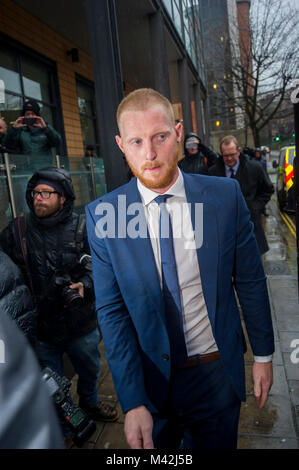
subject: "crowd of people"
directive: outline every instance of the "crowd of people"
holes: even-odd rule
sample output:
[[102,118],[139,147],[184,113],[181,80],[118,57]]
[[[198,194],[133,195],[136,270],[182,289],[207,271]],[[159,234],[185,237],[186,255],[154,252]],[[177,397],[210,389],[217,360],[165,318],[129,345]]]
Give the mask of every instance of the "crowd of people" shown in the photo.
[[[32,100],[25,103],[21,115],[10,128],[0,121],[1,152],[8,148],[37,158],[37,168],[26,187],[27,213],[12,220],[0,233],[0,259],[2,274],[0,329],[2,316],[10,316],[28,341],[20,344],[33,366],[26,369],[36,377],[40,368],[49,367],[62,377],[64,372],[63,354],[68,354],[78,376],[79,405],[92,420],[112,422],[119,418],[115,407],[99,400],[100,351],[99,344],[102,335],[116,391],[125,415],[124,432],[131,448],[174,448],[193,449],[236,448],[240,406],[245,397],[244,353],[246,349],[235,293],[237,293],[254,357],[253,371],[254,391],[259,409],[264,406],[273,381],[272,362],[274,343],[269,300],[261,256],[269,249],[262,225],[261,216],[274,189],[257,151],[251,158],[231,134],[221,139],[219,155],[205,145],[196,133],[185,133],[184,158],[178,162],[179,145],[183,137],[182,123],[175,121],[172,105],[165,97],[151,89],[141,89],[131,93],[120,103],[117,114],[119,132],[116,141],[125,158],[130,172],[127,184],[89,204],[86,208],[86,217],[74,212],[75,193],[68,171],[45,165],[44,157],[51,154],[51,148],[59,145],[62,137],[41,118],[38,104]],[[23,429],[24,434],[32,431],[32,440],[19,434],[9,442],[8,428],[14,426],[14,413],[0,424],[0,446],[57,448],[62,445],[61,430],[65,439],[72,437],[65,423],[49,422],[50,430],[46,436],[38,429],[39,403],[45,403],[50,415],[53,411],[42,386],[37,388],[41,398],[31,407],[28,402],[28,419],[33,425]],[[113,208],[112,214],[119,214],[119,196],[125,196],[125,212],[119,216],[125,225],[112,233],[105,231],[108,206]],[[128,233],[135,215],[128,209],[131,204],[139,206],[138,228],[145,226],[145,236],[130,237]],[[201,206],[203,224],[199,225],[195,214]],[[23,372],[18,380],[13,374],[12,380],[16,387],[21,386]],[[5,390],[0,376],[0,395],[4,397],[11,385]],[[95,148],[89,147],[88,156],[96,157]],[[4,322],[3,332],[12,328]],[[191,211],[183,211],[187,202]],[[0,408],[7,406],[4,399]]]

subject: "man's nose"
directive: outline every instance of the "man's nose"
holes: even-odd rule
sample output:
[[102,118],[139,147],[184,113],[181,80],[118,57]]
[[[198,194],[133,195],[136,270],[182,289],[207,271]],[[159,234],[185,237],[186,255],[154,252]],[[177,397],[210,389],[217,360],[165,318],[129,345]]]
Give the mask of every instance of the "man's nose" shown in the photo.
[[156,157],[157,156],[155,148],[152,141],[150,140],[146,142],[146,146],[145,151],[146,149],[146,159],[149,160],[154,160]]

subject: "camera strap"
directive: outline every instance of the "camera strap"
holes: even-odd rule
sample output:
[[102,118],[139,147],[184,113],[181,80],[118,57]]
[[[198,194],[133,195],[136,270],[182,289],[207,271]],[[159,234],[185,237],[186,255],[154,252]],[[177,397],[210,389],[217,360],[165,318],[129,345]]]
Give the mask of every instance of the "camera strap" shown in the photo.
[[27,217],[25,213],[24,215],[20,216],[18,216],[18,229],[19,241],[21,250],[25,265],[25,267],[28,279],[30,284],[30,289],[36,306],[36,301],[33,288],[33,284],[28,262],[28,256],[26,236],[27,228]]
[[78,251],[79,255],[83,250],[84,242],[84,234],[86,223],[86,218],[85,214],[79,214],[76,231],[75,239],[76,247]]

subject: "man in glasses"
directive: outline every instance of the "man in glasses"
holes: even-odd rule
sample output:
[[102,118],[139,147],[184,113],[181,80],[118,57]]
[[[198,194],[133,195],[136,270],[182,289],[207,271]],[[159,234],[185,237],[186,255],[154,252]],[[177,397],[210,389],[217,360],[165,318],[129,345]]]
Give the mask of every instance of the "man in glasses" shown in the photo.
[[[38,315],[36,352],[42,367],[49,367],[60,375],[64,375],[63,362],[63,354],[67,353],[78,375],[78,384],[79,406],[87,412],[92,419],[103,421],[116,421],[118,412],[111,406],[99,401],[97,383],[100,371],[99,333],[94,305],[93,280],[90,266],[81,261],[87,259],[90,252],[85,227],[85,219],[80,217],[73,210],[75,196],[71,178],[65,170],[50,167],[36,172],[28,182],[26,200],[30,211],[28,215],[14,219],[0,235],[0,243],[3,249],[21,269],[34,298]],[[67,435],[67,429],[63,430]]]
[[267,241],[263,228],[261,216],[267,203],[270,199],[274,191],[273,185],[263,168],[259,163],[250,160],[241,152],[241,148],[234,136],[225,136],[220,143],[220,151],[221,155],[213,166],[209,170],[210,174],[216,176],[230,177],[235,179],[240,183],[241,190],[251,214],[251,219],[254,224],[254,229],[255,235],[261,255],[270,250]]

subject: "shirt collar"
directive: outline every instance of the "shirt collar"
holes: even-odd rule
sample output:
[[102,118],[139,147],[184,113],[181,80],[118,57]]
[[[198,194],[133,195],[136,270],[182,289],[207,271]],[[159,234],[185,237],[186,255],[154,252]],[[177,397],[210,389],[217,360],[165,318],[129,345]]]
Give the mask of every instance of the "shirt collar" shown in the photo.
[[[185,197],[184,180],[181,172],[178,168],[179,174],[179,175],[176,181],[175,182],[164,194],[169,194],[173,196],[181,197]],[[160,195],[160,194],[146,187],[137,179],[137,186],[142,199],[143,205],[147,205],[153,201],[156,197]]]
[[233,169],[235,173],[236,173],[238,169],[240,164],[240,160],[238,159],[237,163],[232,167],[227,166],[225,163],[225,166],[226,174],[230,174],[230,170]]

